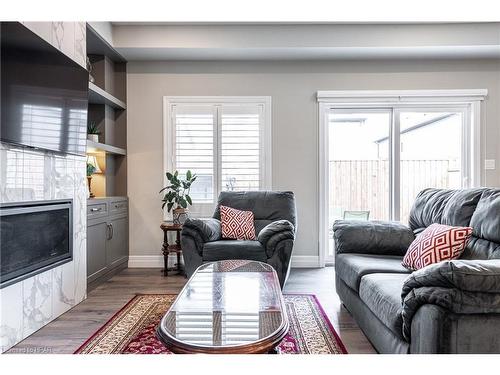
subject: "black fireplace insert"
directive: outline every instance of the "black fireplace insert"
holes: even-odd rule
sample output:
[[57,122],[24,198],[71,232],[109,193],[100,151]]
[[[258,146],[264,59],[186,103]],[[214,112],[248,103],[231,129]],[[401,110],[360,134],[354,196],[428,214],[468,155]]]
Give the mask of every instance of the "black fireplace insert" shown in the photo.
[[54,200],[46,201],[0,204],[0,288],[4,287],[72,260],[73,256],[73,219],[72,200]]

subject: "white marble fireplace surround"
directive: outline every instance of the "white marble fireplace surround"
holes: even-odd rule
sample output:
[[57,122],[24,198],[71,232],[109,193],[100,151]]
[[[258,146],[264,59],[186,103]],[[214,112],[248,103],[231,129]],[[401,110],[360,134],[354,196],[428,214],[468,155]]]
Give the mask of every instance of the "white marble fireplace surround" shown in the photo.
[[[0,203],[73,198],[73,260],[62,265],[21,281],[0,290],[0,352],[4,352],[86,298],[86,210],[87,198],[86,175],[86,160],[85,156],[63,155],[45,151],[37,151],[0,143]],[[38,348],[42,353],[45,348]]]

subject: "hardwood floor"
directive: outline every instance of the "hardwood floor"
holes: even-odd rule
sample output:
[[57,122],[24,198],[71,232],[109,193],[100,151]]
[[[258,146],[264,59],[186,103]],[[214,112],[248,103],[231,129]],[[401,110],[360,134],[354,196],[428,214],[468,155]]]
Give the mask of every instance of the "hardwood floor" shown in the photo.
[[[185,277],[175,276],[163,277],[160,269],[133,269],[129,268],[116,275],[102,285],[88,293],[88,298],[81,303],[12,348],[8,353],[72,353],[104,324],[136,294],[174,294],[178,293],[186,281]],[[374,353],[375,351],[346,309],[342,307],[339,299],[335,292],[333,267],[328,267],[321,269],[292,269],[283,293],[311,293],[316,295],[336,330],[342,339],[349,353]]]

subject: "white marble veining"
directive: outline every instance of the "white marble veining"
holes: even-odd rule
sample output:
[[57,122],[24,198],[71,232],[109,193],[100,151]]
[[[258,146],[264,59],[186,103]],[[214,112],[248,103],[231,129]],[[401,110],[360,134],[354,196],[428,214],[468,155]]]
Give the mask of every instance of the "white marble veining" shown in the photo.
[[24,280],[0,290],[0,352],[3,352],[31,334],[86,298],[86,206],[87,202],[86,171],[86,160],[85,156],[62,155],[46,151],[39,151],[13,146],[0,142],[0,203],[60,199],[73,199],[73,260],[67,263]]
[[75,42],[74,59],[81,65],[86,68],[86,59],[87,55],[86,48],[86,22],[76,22],[74,28],[75,26]]
[[52,22],[52,30],[51,39],[52,43],[57,49],[62,50],[63,50],[63,46],[65,35],[65,23],[63,22]]
[[53,316],[59,316],[68,310],[76,304],[75,295],[75,273],[74,271],[75,267],[74,263],[67,263],[52,270],[52,312]]
[[86,69],[86,22],[22,22],[26,27],[63,52]]
[[0,352],[13,346],[23,338],[23,321],[22,317],[23,309],[23,283],[21,282],[2,289],[0,289]]
[[23,331],[22,336],[27,337],[40,328],[48,323],[52,320],[52,270],[47,271],[22,281],[23,287],[23,317]]
[[79,249],[74,254],[74,261],[73,259],[75,279],[74,294],[75,303],[79,303],[86,298],[86,290],[87,282],[86,278],[87,270],[86,260],[87,228],[87,196],[88,194],[86,178],[86,159],[81,157],[74,157],[73,177],[74,183],[74,202],[73,220],[74,238],[74,249]]

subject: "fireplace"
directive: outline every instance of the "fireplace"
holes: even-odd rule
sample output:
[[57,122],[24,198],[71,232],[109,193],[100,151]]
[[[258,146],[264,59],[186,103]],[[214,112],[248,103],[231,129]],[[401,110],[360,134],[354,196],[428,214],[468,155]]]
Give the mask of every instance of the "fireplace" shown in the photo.
[[73,256],[72,200],[45,201],[2,204],[0,208],[0,288],[4,287],[72,260]]

